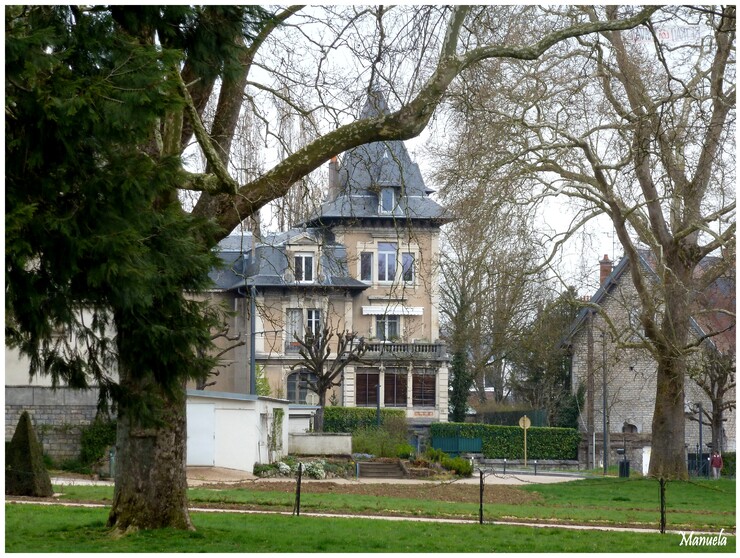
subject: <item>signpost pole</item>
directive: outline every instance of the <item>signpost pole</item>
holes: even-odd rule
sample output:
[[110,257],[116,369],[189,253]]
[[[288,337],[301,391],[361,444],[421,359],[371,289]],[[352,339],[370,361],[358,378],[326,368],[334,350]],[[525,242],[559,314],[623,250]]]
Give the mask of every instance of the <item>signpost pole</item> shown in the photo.
[[525,415],[519,419],[519,425],[524,431],[524,465],[526,468],[527,462],[527,429],[530,427],[531,423],[530,419]]

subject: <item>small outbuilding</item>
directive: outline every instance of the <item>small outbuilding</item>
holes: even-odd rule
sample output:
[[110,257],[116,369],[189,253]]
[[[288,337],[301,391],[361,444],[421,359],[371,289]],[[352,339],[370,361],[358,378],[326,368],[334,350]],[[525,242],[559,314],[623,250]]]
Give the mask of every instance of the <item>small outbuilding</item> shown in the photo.
[[214,466],[252,472],[255,463],[266,464],[280,460],[288,451],[288,426],[289,402],[285,400],[246,394],[187,390],[187,466]]

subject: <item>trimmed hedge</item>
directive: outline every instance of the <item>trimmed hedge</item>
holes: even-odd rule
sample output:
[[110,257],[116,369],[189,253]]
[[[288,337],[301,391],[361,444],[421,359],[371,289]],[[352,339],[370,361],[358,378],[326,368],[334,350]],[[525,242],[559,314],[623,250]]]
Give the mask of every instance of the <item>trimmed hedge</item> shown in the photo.
[[[494,459],[524,459],[524,430],[519,427],[466,423],[432,423],[431,428],[431,437],[447,437],[478,438],[482,439],[482,453],[485,458]],[[564,460],[577,459],[581,435],[576,429],[547,427],[530,427],[527,432],[527,459],[545,459]]]
[[[377,425],[377,409],[369,407],[344,407],[330,406],[324,408],[324,416],[323,420],[324,432],[331,433],[352,433],[358,429],[370,427]],[[381,425],[389,417],[396,417],[405,418],[405,411],[400,409],[395,409],[381,408]]]
[[724,477],[729,477],[734,478],[736,474],[736,452],[726,452],[722,454],[723,462],[723,467],[720,474]]

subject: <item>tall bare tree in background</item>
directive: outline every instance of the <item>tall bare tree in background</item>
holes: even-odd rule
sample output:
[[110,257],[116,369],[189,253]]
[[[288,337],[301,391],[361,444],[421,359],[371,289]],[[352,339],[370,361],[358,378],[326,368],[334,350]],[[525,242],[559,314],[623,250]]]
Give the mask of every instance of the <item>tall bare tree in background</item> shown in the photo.
[[[689,335],[689,319],[696,296],[735,263],[735,7],[709,8],[666,7],[647,27],[625,32],[607,32],[579,38],[577,49],[561,44],[531,64],[500,60],[477,67],[478,77],[462,82],[464,92],[470,99],[466,115],[470,121],[508,127],[507,141],[483,142],[476,151],[477,164],[499,169],[513,179],[537,181],[540,196],[561,196],[570,200],[574,225],[567,234],[599,213],[609,216],[630,264],[631,275],[641,303],[640,320],[646,334],[645,341],[631,345],[649,350],[657,364],[657,389],[652,432],[653,439],[650,476],[684,479],[687,475],[684,453],[684,387],[687,359],[699,343]],[[649,248],[657,260],[658,286],[654,289],[640,272],[638,248]],[[618,18],[625,8],[583,8],[592,20]],[[708,269],[695,273],[698,264],[713,252],[721,254]]]
[[[511,201],[515,194],[506,184],[485,181],[476,185],[448,183],[442,191],[445,202],[458,218],[447,226],[443,236],[443,248],[440,255],[441,274],[443,281],[441,288],[441,312],[445,318],[452,352],[465,355],[467,373],[473,381],[479,402],[484,403],[489,398],[499,403],[505,400],[509,392],[506,372],[510,354],[519,344],[521,333],[534,316],[540,287],[532,272],[543,255],[533,236],[533,214],[529,209]],[[490,398],[486,388],[493,390]]]

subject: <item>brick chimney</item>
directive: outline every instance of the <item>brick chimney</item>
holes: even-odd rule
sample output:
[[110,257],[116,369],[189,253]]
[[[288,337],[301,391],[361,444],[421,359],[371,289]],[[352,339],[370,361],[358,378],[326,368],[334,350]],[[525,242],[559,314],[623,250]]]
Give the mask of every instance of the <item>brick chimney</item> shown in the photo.
[[330,159],[328,170],[328,201],[333,201],[338,197],[340,188],[339,185],[338,164],[337,157],[335,156]]
[[608,276],[610,275],[613,269],[613,262],[609,259],[608,254],[605,254],[603,260],[599,260],[600,268],[600,285],[603,285]]

